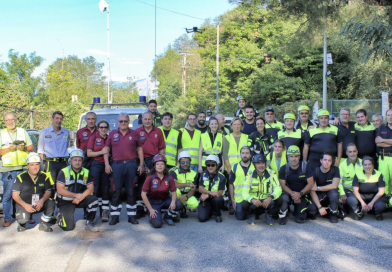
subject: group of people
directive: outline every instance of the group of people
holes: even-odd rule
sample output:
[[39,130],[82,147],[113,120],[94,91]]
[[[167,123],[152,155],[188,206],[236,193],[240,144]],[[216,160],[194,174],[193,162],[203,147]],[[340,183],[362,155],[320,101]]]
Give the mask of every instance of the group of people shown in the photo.
[[311,121],[309,107],[303,105],[298,108],[298,118],[292,113],[285,113],[282,123],[276,120],[274,109],[267,106],[264,118],[240,95],[237,99],[239,107],[228,129],[225,125],[225,118],[223,114],[212,115],[207,122],[205,112],[188,114],[185,127],[178,130],[172,127],[173,115],[168,112],[160,115],[157,110],[157,102],[150,99],[147,110],[139,119],[140,127],[134,130],[129,128],[129,115],[121,112],[118,116],[118,128],[111,130],[108,122],[103,120],[96,124],[97,118],[93,111],[86,113],[86,126],[76,132],[76,147],[68,154],[69,131],[61,126],[63,115],[58,110],[52,114],[52,126],[41,131],[37,153],[32,152],[33,148],[30,138],[24,129],[16,127],[16,115],[12,113],[3,114],[6,127],[1,133],[2,178],[4,183],[4,227],[10,226],[13,212],[12,197],[15,202],[15,216],[18,223],[17,231],[24,231],[32,219],[31,214],[43,212],[39,229],[48,232],[52,231],[50,224],[56,222],[63,230],[71,230],[75,228],[74,213],[76,208],[83,208],[87,231],[100,231],[94,224],[97,210],[103,221],[115,226],[119,222],[122,209],[121,192],[125,188],[128,223],[139,224],[138,219],[147,213],[151,227],[160,228],[163,224],[174,225],[182,218],[187,218],[190,210],[198,212],[198,221],[204,222],[213,217],[217,223],[222,222],[221,211],[226,210],[238,220],[246,220],[253,225],[263,212],[266,223],[271,226],[276,219],[282,226],[287,223],[288,212],[292,204],[295,222],[300,223],[325,215],[334,224],[349,214],[356,220],[361,220],[365,212],[374,214],[377,220],[381,220],[391,201],[392,155],[392,110],[387,111],[385,124],[381,115],[373,115],[373,124],[367,121],[367,112],[362,109],[356,112],[357,123],[350,121],[350,110],[342,107],[339,117],[330,125],[329,112],[324,109],[318,110],[316,122]]

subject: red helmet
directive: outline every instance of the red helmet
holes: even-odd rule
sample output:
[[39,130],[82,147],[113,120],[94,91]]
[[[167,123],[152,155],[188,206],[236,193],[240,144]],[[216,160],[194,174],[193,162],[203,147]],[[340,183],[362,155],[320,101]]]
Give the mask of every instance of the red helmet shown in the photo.
[[167,160],[165,156],[161,154],[156,154],[158,155],[155,155],[152,162],[154,163],[152,164],[154,164],[159,161],[163,161],[166,165],[167,161]]

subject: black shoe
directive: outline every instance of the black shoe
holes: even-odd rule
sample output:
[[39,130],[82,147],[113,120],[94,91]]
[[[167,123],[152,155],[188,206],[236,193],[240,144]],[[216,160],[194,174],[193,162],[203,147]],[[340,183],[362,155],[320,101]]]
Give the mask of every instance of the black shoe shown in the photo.
[[277,214],[273,214],[272,217],[272,219],[276,220],[279,219],[279,215]]
[[171,218],[167,218],[165,217],[164,216],[163,221],[170,226],[175,226],[175,224]]
[[338,223],[338,218],[336,214],[332,213],[330,216],[330,222],[333,223]]
[[26,226],[25,228],[26,224],[20,225],[22,224],[18,224],[17,228],[17,232],[23,232],[26,230]]
[[134,217],[129,217],[128,220],[129,223],[134,224],[139,224],[138,220]]
[[180,218],[177,214],[174,214],[170,217],[173,217],[170,219],[174,220],[172,221],[177,223],[180,222]]
[[317,218],[317,214],[312,215],[310,214],[309,213],[308,218],[311,220],[316,220]]
[[[305,223],[305,219],[297,217],[295,217],[295,222],[301,224]],[[312,220],[314,220],[313,218]]]
[[216,223],[221,223],[222,222],[222,218],[219,216],[217,216],[215,217]]
[[57,218],[53,215],[52,215],[50,220],[47,222],[50,224],[56,224],[57,222]]
[[267,213],[265,215],[266,223],[267,225],[272,226],[273,224],[273,222],[272,215],[271,215]]
[[188,218],[188,214],[187,216],[186,212],[180,212],[180,218]]
[[376,216],[375,217],[377,221],[379,221],[383,220],[383,218],[382,214],[376,214]]
[[223,206],[222,209],[222,211],[228,211],[228,207],[227,206]]
[[39,231],[49,232],[53,232],[53,230],[48,224],[48,223],[41,221],[39,225]]
[[255,225],[255,217],[252,213],[250,216],[249,214],[248,221],[247,219],[248,224],[253,225]]
[[102,215],[102,222],[108,222],[109,220],[110,214],[109,210],[103,210]]
[[280,217],[279,224],[280,225],[286,225],[287,221],[287,218],[285,217],[281,218]]
[[229,215],[234,215],[235,211],[233,207],[230,207],[229,211]]
[[362,220],[364,215],[363,212],[357,213],[354,212],[353,217],[353,219],[357,221]]
[[117,225],[115,224],[119,223],[119,218],[115,217],[111,218],[111,219],[109,223],[109,225]]

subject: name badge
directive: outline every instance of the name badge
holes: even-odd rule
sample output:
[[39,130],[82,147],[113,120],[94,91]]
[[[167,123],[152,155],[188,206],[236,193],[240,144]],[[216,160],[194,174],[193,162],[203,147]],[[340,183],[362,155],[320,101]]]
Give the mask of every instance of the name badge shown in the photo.
[[33,194],[32,197],[32,203],[31,201],[32,205],[32,206],[36,206],[39,200],[39,194]]
[[87,137],[83,137],[84,142],[85,141],[88,141],[89,139],[88,135]]
[[117,142],[121,139],[119,138],[113,138],[114,143],[115,142]]
[[96,146],[102,146],[102,142],[96,142]]

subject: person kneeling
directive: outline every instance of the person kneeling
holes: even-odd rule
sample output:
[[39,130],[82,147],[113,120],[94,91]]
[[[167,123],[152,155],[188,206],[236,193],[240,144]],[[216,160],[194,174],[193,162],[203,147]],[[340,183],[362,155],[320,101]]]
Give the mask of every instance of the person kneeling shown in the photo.
[[[153,157],[153,168],[151,174],[146,179],[143,186],[141,195],[144,203],[146,206],[150,214],[149,222],[153,228],[161,228],[163,224],[163,221],[170,226],[174,226],[173,217],[177,216],[174,211],[179,211],[184,208],[181,201],[177,199],[176,188],[176,184],[172,177],[170,177],[165,165],[167,161],[165,155],[158,154]],[[162,209],[168,209],[162,220]]]
[[83,151],[79,149],[75,149],[70,152],[70,165],[62,169],[59,173],[56,184],[57,192],[57,202],[58,210],[57,223],[59,227],[66,231],[72,230],[75,228],[74,215],[76,208],[86,208],[87,213],[85,230],[92,232],[97,232],[100,230],[93,224],[98,206],[98,198],[92,194],[94,189],[93,181],[94,182],[92,175],[90,175],[89,170],[82,167],[83,159]]
[[208,220],[211,216],[211,211],[217,223],[222,223],[221,211],[223,204],[223,198],[222,196],[225,189],[226,179],[224,175],[218,171],[219,158],[215,155],[209,155],[206,159],[206,164],[207,170],[203,171],[201,174],[199,182],[199,191],[202,195],[200,197],[200,203],[198,207],[198,218],[200,222],[204,222]]
[[19,174],[14,182],[12,196],[16,204],[16,217],[18,224],[17,231],[21,232],[26,230],[26,224],[30,219],[32,214],[43,212],[39,228],[40,231],[51,232],[54,230],[48,225],[55,208],[55,204],[54,200],[50,198],[53,187],[53,181],[50,175],[40,171],[40,165],[41,161],[40,157],[37,153],[31,152],[26,158],[28,170]]
[[255,214],[266,211],[266,221],[267,225],[273,225],[272,214],[277,212],[281,208],[282,201],[280,197],[283,192],[276,174],[273,170],[266,167],[266,157],[262,154],[257,154],[252,159],[255,169],[253,172],[248,172],[242,193],[242,196],[244,200],[242,206],[243,210],[248,214],[248,224],[255,225]]

